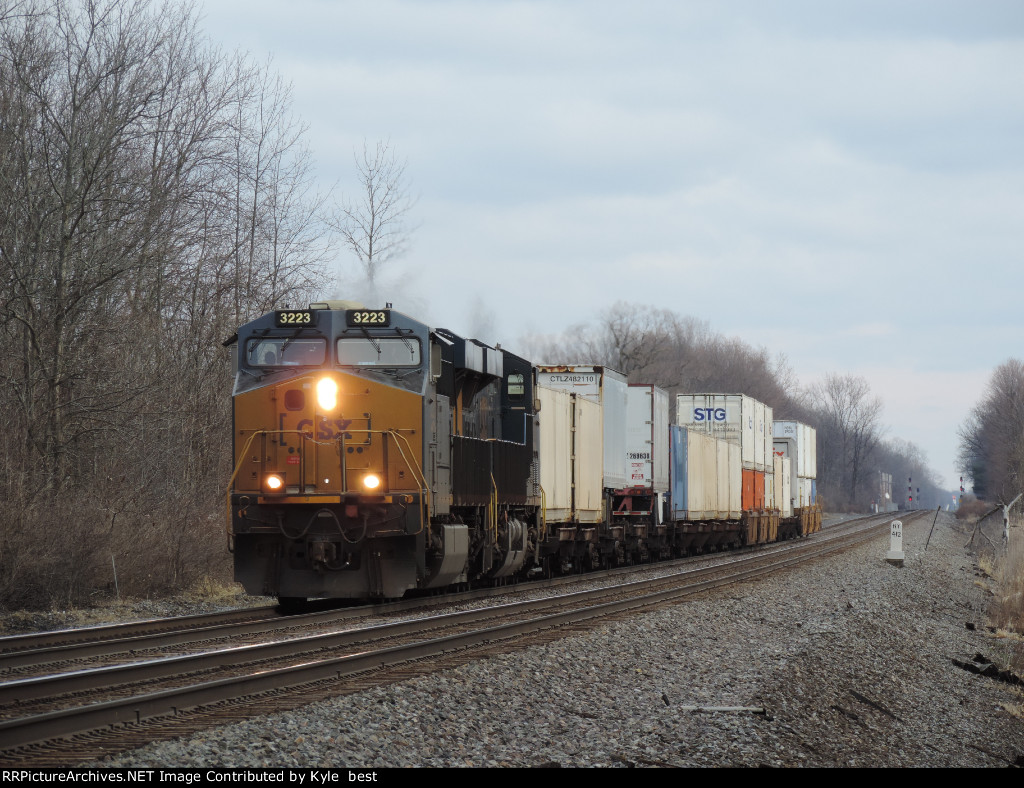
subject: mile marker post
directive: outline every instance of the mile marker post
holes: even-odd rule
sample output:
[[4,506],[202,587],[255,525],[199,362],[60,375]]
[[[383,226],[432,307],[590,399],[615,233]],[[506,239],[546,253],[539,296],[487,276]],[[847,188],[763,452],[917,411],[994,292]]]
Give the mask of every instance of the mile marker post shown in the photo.
[[904,555],[902,541],[902,522],[899,520],[893,520],[890,529],[890,548],[886,555],[886,561],[895,566],[902,567],[904,563]]

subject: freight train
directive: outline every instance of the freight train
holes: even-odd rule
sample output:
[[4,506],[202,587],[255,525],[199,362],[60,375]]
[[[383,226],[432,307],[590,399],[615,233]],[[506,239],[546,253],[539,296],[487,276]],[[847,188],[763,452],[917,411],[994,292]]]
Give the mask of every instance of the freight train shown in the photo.
[[653,385],[628,383],[623,374],[599,365],[538,365],[507,351],[424,324],[388,306],[371,309],[351,302],[327,301],[302,309],[276,310],[242,326],[230,341],[234,371],[232,435],[234,466],[228,488],[228,536],[236,578],[250,594],[275,596],[286,606],[311,598],[388,599],[414,591],[442,590],[633,563],[805,535],[820,528],[821,513],[814,500],[814,429],[795,422],[773,422],[771,409],[744,395],[700,394],[677,396],[675,424],[669,424],[669,394]]

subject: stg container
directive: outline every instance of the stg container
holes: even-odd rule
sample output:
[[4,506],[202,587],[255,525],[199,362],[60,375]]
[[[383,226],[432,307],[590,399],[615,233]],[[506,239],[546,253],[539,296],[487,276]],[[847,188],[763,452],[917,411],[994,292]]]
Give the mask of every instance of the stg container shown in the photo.
[[569,392],[581,399],[595,403],[601,407],[603,431],[602,441],[603,473],[603,487],[611,489],[621,489],[628,485],[628,469],[626,458],[627,391],[628,385],[625,375],[607,367],[591,365],[541,365],[537,367],[538,386]]
[[540,425],[540,469],[547,521],[552,522],[571,522],[591,523],[603,521],[603,497],[601,464],[603,429],[600,404],[566,391],[541,387],[537,389],[542,411],[538,414]]
[[629,476],[627,487],[644,487],[656,493],[667,493],[669,489],[669,451],[668,447],[669,405],[669,394],[665,391],[651,384],[629,384],[627,392],[626,459]]
[[764,473],[771,460],[768,435],[769,431],[765,404],[743,394],[678,394],[676,420],[677,425],[713,434],[740,446],[742,467],[748,470]]
[[[719,447],[725,442],[705,432],[685,428],[673,425],[670,430],[671,482],[670,505],[670,518],[674,520],[701,521],[735,519],[736,513],[732,507],[733,489],[740,490],[741,469],[739,452],[726,449],[722,452]],[[724,455],[726,466],[726,476],[730,481],[730,486],[719,485],[719,462]]]

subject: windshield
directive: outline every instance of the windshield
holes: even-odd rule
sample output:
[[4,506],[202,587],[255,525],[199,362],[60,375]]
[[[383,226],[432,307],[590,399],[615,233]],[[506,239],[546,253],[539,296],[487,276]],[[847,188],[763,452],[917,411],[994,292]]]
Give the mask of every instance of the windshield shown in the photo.
[[247,345],[246,362],[249,366],[262,367],[301,366],[322,366],[326,356],[326,340],[322,338],[301,338],[268,337],[249,341]]
[[412,367],[419,366],[421,362],[420,343],[416,337],[387,337],[365,336],[338,338],[337,343],[338,363],[343,366],[398,367]]

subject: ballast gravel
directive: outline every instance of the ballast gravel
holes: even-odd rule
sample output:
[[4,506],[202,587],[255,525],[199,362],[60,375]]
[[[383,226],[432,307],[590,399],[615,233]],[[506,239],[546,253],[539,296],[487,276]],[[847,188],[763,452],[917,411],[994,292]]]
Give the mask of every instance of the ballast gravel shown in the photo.
[[968,542],[972,534],[942,512],[926,549],[932,517],[904,525],[905,566],[886,564],[887,533],[868,544],[779,575],[704,594],[654,612],[612,622],[552,642],[469,663],[453,669],[140,748],[87,765],[140,768],[205,767],[651,767],[768,766],[1001,767],[1024,764],[1024,695],[1018,687],[964,670],[952,661],[1005,664],[1016,643],[987,630],[984,622],[990,582],[978,569]]

